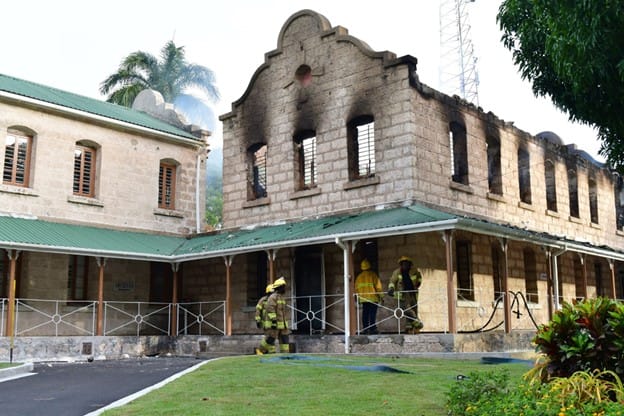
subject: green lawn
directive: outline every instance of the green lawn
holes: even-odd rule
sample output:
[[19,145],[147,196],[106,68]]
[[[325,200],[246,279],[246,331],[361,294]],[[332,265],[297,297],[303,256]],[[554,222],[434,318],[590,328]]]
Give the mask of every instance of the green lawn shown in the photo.
[[18,366],[22,364],[20,363],[16,363],[0,362],[0,369],[3,369]]
[[[129,415],[326,415],[446,415],[445,404],[447,391],[460,374],[465,375],[473,371],[490,371],[496,368],[509,368],[511,380],[518,379],[531,368],[528,363],[483,364],[477,360],[372,357],[333,355],[298,355],[286,355],[230,357],[211,361],[196,370],[125,406],[105,412],[104,416]],[[379,369],[388,367],[406,372],[370,371],[375,365]]]

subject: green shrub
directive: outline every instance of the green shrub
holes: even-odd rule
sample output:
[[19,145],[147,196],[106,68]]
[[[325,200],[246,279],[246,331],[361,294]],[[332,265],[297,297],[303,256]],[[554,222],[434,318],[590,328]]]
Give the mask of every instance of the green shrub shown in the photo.
[[457,383],[452,386],[448,394],[447,406],[450,415],[466,415],[470,414],[467,409],[471,403],[475,404],[482,400],[496,400],[510,393],[509,372],[505,370],[493,370],[495,371],[476,372],[472,372],[466,377],[458,377]]
[[533,373],[537,377],[544,381],[552,377],[568,377],[578,371],[591,372],[596,369],[612,371],[620,377],[624,376],[624,304],[617,301],[605,298],[595,298],[572,304],[564,303],[561,310],[557,311],[549,323],[538,328],[537,334],[533,340],[537,347],[538,352],[542,353],[545,359],[540,362]]
[[[598,371],[593,373],[578,372],[567,378],[553,378],[549,383],[542,383],[536,380],[526,383],[509,383],[505,380],[505,386],[498,389],[486,389],[486,394],[480,396],[484,391],[482,384],[485,380],[479,375],[469,383],[462,381],[453,386],[449,392],[447,406],[451,416],[481,416],[504,415],[543,416],[575,416],[590,415],[611,416],[624,415],[624,389],[620,380],[614,373],[610,375],[616,382],[605,381],[605,375]],[[498,379],[485,376],[490,381],[501,381],[505,379]]]

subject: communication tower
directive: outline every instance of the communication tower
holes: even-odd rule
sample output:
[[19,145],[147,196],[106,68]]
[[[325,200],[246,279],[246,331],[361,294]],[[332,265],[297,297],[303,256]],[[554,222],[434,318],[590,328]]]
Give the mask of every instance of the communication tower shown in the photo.
[[440,89],[450,95],[457,95],[469,102],[479,105],[478,98],[478,86],[479,82],[476,63],[477,63],[470,35],[470,26],[467,5],[476,0],[440,0],[440,62],[439,73]]

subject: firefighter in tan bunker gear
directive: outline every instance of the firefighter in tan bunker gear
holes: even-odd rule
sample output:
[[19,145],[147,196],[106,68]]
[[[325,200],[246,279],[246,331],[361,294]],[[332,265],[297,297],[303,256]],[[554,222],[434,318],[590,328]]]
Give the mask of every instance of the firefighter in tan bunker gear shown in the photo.
[[[270,330],[270,321],[267,321],[266,314],[266,304],[270,295],[273,291],[273,284],[267,284],[265,291],[265,295],[261,297],[257,303],[256,308],[255,321],[258,329],[263,329],[266,337],[267,330]],[[269,351],[264,350],[261,344],[261,346],[255,349],[255,354],[261,355],[266,353]]]
[[398,259],[399,268],[394,271],[390,279],[388,290],[388,295],[393,296],[397,299],[399,308],[402,308],[407,320],[407,326],[406,331],[409,333],[417,333],[423,328],[423,324],[418,315],[418,291],[422,282],[422,274],[417,270],[411,272],[413,261],[408,256],[403,256]]
[[266,304],[266,317],[268,322],[270,322],[270,329],[267,330],[264,338],[261,343],[261,349],[268,351],[270,353],[276,353],[275,341],[279,341],[280,352],[285,353],[289,352],[289,335],[287,320],[287,311],[286,302],[283,296],[286,288],[286,281],[284,277],[281,277],[273,283],[274,292],[269,297]]

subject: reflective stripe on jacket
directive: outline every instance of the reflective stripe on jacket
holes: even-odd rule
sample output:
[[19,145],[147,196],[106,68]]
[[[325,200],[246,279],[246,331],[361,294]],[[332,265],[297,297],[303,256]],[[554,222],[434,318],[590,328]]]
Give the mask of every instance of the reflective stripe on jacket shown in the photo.
[[377,303],[381,300],[382,284],[377,274],[371,270],[364,270],[356,277],[355,284],[355,291],[359,296],[360,303],[369,302]]
[[[403,280],[400,268],[394,270],[389,282],[388,289],[392,289],[396,292],[395,297],[400,300],[402,296],[401,292],[404,290],[403,285]],[[414,273],[410,271],[410,278],[413,283],[414,287],[416,291],[414,294],[416,299],[418,298],[418,290],[422,282],[422,275],[417,269]]]
[[277,329],[288,329],[287,318],[286,302],[281,294],[277,292],[273,292],[269,297],[266,304],[266,308],[267,320],[271,323],[275,321],[277,322]]

